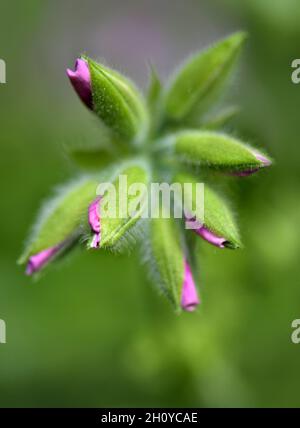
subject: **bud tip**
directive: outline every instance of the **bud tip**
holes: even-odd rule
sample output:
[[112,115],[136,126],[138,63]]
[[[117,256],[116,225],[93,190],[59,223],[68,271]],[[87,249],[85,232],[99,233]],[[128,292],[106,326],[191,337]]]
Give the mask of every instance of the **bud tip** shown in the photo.
[[93,105],[92,100],[91,79],[89,67],[87,62],[83,58],[78,58],[75,63],[75,70],[67,69],[66,71],[69,78],[73,87],[82,101],[88,108],[92,109]]
[[89,205],[88,212],[88,219],[91,230],[94,234],[94,235],[90,244],[90,248],[99,248],[101,236],[100,223],[100,213],[99,215],[100,203],[101,197],[99,196]]
[[187,261],[185,259],[184,264],[184,279],[182,288],[181,305],[182,309],[186,311],[191,312],[195,310],[197,306],[200,302],[198,296],[195,284],[193,279],[191,270],[189,265]]
[[31,275],[37,272],[43,268],[57,253],[60,249],[62,245],[57,245],[53,247],[51,247],[36,254],[31,256],[28,261],[26,269],[26,275]]
[[198,229],[195,230],[197,234],[203,238],[205,240],[213,245],[218,247],[221,248],[225,248],[225,245],[227,241],[225,238],[221,237],[220,237],[216,235],[205,227],[203,226]]

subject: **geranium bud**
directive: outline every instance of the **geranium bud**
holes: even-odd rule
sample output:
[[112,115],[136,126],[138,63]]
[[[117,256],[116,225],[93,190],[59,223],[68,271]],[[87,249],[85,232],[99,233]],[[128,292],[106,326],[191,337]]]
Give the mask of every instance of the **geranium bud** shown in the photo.
[[165,141],[165,150],[181,162],[229,173],[230,175],[241,176],[246,176],[270,165],[271,161],[255,149],[239,140],[228,135],[218,132],[203,130],[184,130],[168,136]]
[[25,263],[27,267],[26,273],[29,275],[40,270],[49,261],[55,258],[58,252],[62,252],[75,244],[81,234],[87,207],[94,197],[98,181],[97,179],[88,177],[82,177],[67,184],[61,187],[57,190],[52,198],[45,202],[41,208],[30,238],[28,239],[23,252],[18,262],[21,264]]
[[93,112],[100,118],[103,123],[112,134],[114,140],[122,144],[130,142],[140,143],[146,134],[148,127],[149,117],[144,100],[140,93],[132,82],[116,71],[96,62],[89,58],[85,57],[82,67],[84,74],[84,95],[88,89],[89,99],[91,99]]

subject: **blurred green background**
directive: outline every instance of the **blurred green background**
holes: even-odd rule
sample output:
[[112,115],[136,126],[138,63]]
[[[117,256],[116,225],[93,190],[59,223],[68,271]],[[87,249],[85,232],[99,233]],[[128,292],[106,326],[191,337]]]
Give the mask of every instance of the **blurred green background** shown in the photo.
[[[58,1],[21,0],[1,3],[0,26],[0,57],[7,62],[7,85],[0,85],[0,184],[1,188],[0,237],[0,317],[7,323],[7,344],[0,346],[0,406],[299,406],[300,346],[291,342],[291,321],[300,317],[300,288],[299,237],[300,202],[299,198],[300,158],[300,86],[291,83],[291,61],[300,57],[300,9],[298,0],[206,0],[162,0]],[[83,51],[128,74],[144,88],[147,81],[147,59],[156,64],[164,79],[185,56],[238,29],[248,30],[250,36],[231,95],[243,110],[231,126],[231,131],[265,149],[276,159],[276,166],[253,177],[236,180],[231,193],[241,228],[245,249],[240,251],[219,251],[202,242],[200,247],[201,267],[198,280],[203,303],[198,313],[176,316],[166,301],[160,298],[146,279],[136,254],[114,257],[103,252],[76,254],[63,265],[53,269],[38,282],[32,282],[16,264],[30,225],[42,200],[49,195],[50,188],[74,175],[74,167],[66,157],[66,147],[74,141],[89,141],[97,138],[97,125],[78,100],[65,76],[65,68],[72,65],[77,55]]]

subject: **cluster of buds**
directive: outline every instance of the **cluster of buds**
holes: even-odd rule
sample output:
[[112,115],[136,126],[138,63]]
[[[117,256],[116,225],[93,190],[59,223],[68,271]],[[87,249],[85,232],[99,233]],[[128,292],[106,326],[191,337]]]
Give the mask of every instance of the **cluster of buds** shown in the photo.
[[[204,115],[218,97],[228,78],[245,38],[244,33],[236,33],[186,61],[164,90],[156,73],[153,70],[146,100],[132,82],[117,72],[84,56],[77,59],[74,70],[67,69],[67,74],[74,89],[81,100],[92,113],[98,116],[109,135],[115,151],[111,152],[101,146],[96,150],[99,160],[99,170],[87,173],[60,189],[56,197],[43,209],[33,233],[20,260],[27,264],[26,273],[30,275],[36,274],[71,247],[87,242],[87,248],[97,250],[112,248],[133,237],[142,241],[153,278],[177,310],[194,311],[200,301],[193,276],[196,261],[190,253],[185,241],[185,234],[194,232],[204,240],[220,249],[241,247],[240,237],[232,213],[223,198],[205,183],[205,210],[194,215],[189,221],[199,225],[187,231],[174,218],[159,218],[143,220],[143,203],[133,216],[111,218],[100,215],[107,194],[98,195],[96,191],[98,185],[104,178],[113,184],[118,194],[117,177],[124,173],[130,183],[142,183],[149,185],[153,176],[170,177],[178,182],[197,184],[202,170],[240,177],[249,176],[270,165],[271,161],[266,155],[236,139],[209,126]],[[94,151],[87,147],[80,156],[76,155],[75,160],[82,166],[82,160],[94,157]],[[137,226],[142,227],[143,232],[135,235]],[[126,195],[126,202],[130,203],[130,195]],[[192,203],[193,197],[192,190],[190,196]]]

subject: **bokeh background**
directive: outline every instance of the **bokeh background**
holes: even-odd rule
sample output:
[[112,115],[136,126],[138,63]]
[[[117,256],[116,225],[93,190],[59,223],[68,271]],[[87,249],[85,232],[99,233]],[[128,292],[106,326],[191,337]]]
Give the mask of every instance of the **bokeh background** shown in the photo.
[[[300,317],[299,221],[300,217],[299,183],[300,173],[300,86],[291,83],[291,61],[300,57],[300,9],[298,0],[184,0],[98,0],[50,0],[1,1],[0,28],[0,57],[7,62],[7,85],[0,85],[0,193],[1,197],[0,228],[0,317],[7,323],[7,345],[0,345],[0,406],[264,406],[299,406],[300,346],[291,342],[291,321]],[[147,60],[154,63],[165,80],[176,65],[187,55],[238,29],[248,30],[250,36],[230,95],[241,107],[241,113],[230,126],[235,134],[267,150],[276,160],[276,166],[253,177],[232,182],[231,194],[241,227],[245,249],[240,251],[219,251],[203,243],[200,247],[201,267],[198,280],[203,303],[198,313],[175,316],[167,302],[160,298],[148,282],[135,254],[115,257],[105,253],[77,253],[64,264],[51,270],[37,282],[31,282],[16,263],[29,227],[41,202],[53,186],[70,178],[76,169],[66,157],[66,147],[74,141],[91,141],[97,139],[97,129],[90,115],[78,100],[65,76],[65,68],[72,65],[77,55],[83,51],[110,64],[134,78],[142,88],[146,87],[148,75]]]

